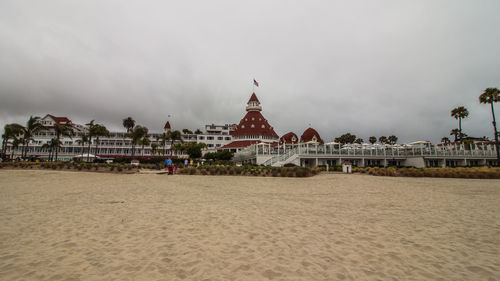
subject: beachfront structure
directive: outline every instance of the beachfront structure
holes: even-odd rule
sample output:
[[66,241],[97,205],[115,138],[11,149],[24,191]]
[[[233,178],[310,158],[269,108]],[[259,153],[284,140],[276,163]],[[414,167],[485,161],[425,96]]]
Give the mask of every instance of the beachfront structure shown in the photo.
[[287,164],[292,164],[305,167],[326,166],[340,165],[347,161],[358,167],[375,166],[401,166],[421,168],[426,167],[447,167],[496,165],[496,150],[493,144],[443,145],[434,146],[427,142],[416,142],[404,145],[352,144],[342,145],[334,142],[323,144],[309,141],[292,145],[283,143],[278,146],[274,146],[266,143],[255,144],[235,154],[234,159],[238,162],[269,166],[283,166]]
[[[39,121],[47,129],[35,133],[27,148],[27,157],[35,157],[44,159],[48,159],[50,150],[43,145],[48,144],[56,135],[54,129],[56,123],[60,125],[65,124],[70,126],[73,132],[73,137],[69,137],[63,136],[60,138],[61,144],[58,154],[58,160],[70,160],[82,154],[85,156],[89,153],[103,159],[111,159],[119,157],[126,157],[132,155],[132,144],[131,139],[126,136],[127,132],[110,132],[109,136],[96,138],[93,138],[90,145],[90,152],[88,142],[81,144],[82,135],[88,133],[89,126],[74,123],[67,117],[58,117],[48,114]],[[205,126],[205,132],[200,134],[181,134],[182,142],[201,142],[206,144],[207,148],[203,150],[203,153],[214,152],[232,141],[231,132],[236,128],[236,124],[232,124],[218,125],[213,124]],[[161,135],[173,129],[167,120],[162,133],[148,133],[151,143],[142,147],[142,145],[136,145],[135,150],[134,157],[138,158],[161,157],[185,158],[188,156],[173,148],[171,141],[167,141],[164,146],[161,142]],[[14,148],[8,143],[6,154],[14,158],[21,157],[22,146]],[[158,146],[155,152],[152,148],[153,143]],[[96,145],[98,141],[97,152]],[[181,142],[175,141],[176,144]]]
[[261,114],[262,107],[260,102],[255,93],[252,94],[247,104],[246,109],[247,113],[240,121],[240,122],[232,133],[233,141],[221,148],[224,150],[228,150],[234,152],[240,151],[254,144],[261,143],[276,145],[278,142],[279,138],[274,129],[269,123],[267,119]]

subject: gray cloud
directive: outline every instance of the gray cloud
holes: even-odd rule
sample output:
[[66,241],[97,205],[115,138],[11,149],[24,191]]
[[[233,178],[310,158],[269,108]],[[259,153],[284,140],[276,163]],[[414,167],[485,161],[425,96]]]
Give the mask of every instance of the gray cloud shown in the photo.
[[499,1],[422,1],[416,2],[386,1],[353,2],[337,1],[257,1],[243,3],[236,1],[69,1],[15,1],[0,2],[0,126],[12,122],[24,123],[29,115],[43,115],[47,113],[68,117],[76,122],[83,123],[95,119],[113,129],[121,129],[121,120],[129,115],[153,131],[161,130],[170,113],[174,128],[199,128],[208,123],[238,123],[244,114],[245,104],[251,94],[253,77],[262,84],[255,90],[263,105],[263,113],[280,135],[291,130],[299,134],[311,124],[327,141],[348,131],[362,137],[396,134],[402,142],[425,139],[436,142],[458,124],[450,115],[451,108],[462,105],[469,109],[470,117],[463,122],[464,132],[474,136],[493,136],[489,107],[478,104],[477,97],[486,87],[500,87],[500,56],[497,50],[500,42],[500,20],[496,14],[500,7]]

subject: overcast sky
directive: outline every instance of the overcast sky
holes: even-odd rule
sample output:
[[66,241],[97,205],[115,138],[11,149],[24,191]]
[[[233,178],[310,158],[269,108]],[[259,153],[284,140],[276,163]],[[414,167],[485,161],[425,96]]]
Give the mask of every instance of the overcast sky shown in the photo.
[[263,106],[263,113],[279,135],[292,131],[299,135],[311,124],[327,142],[348,131],[367,141],[369,136],[398,135],[400,143],[418,140],[438,141],[459,123],[449,115],[452,108],[463,105],[469,109],[470,116],[462,122],[464,132],[472,136],[493,136],[490,107],[478,104],[478,96],[488,87],[500,87],[500,1],[275,1],[216,1],[44,0],[1,0],[0,5],[0,127],[12,122],[25,123],[30,115],[43,116],[48,113],[68,117],[76,123],[86,123],[93,119],[113,130],[123,130],[122,119],[130,116],[153,131],[161,131],[165,122],[169,119],[174,129],[202,129],[205,124],[238,123],[245,113],[245,106],[252,92],[252,82],[254,78],[261,84],[255,91]]

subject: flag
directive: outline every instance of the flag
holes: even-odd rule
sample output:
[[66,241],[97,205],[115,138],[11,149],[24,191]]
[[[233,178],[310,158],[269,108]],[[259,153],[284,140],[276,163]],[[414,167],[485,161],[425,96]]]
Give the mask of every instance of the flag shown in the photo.
[[254,85],[258,87],[259,87],[259,84],[258,83],[254,78],[253,83]]

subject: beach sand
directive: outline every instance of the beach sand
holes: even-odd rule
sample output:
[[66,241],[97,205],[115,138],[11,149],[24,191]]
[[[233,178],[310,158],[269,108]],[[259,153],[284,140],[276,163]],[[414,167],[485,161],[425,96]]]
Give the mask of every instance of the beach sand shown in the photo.
[[309,178],[275,178],[223,176],[199,176],[140,174],[131,175],[37,170],[0,170],[0,280],[7,280],[500,280],[500,180],[378,177],[363,175],[324,174]]

